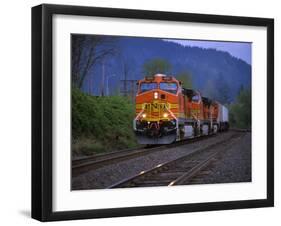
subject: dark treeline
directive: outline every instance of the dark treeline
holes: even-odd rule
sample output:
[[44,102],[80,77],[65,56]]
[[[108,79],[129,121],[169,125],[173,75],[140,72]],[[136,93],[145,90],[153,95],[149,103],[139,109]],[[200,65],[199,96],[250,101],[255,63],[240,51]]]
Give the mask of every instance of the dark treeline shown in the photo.
[[[117,93],[123,84],[120,80],[137,80],[142,79],[149,68],[144,69],[145,65],[152,60],[158,60],[161,65],[161,59],[168,63],[165,68],[164,72],[176,76],[184,72],[188,73],[191,77],[193,88],[200,90],[202,94],[211,98],[216,99],[225,104],[233,102],[238,94],[240,87],[250,88],[251,84],[251,66],[245,62],[232,56],[226,52],[218,51],[214,49],[206,49],[195,47],[185,47],[176,43],[164,41],[160,39],[142,38],[116,37],[110,36],[86,36],[89,40],[84,42],[84,57],[78,57],[86,68],[87,73],[82,72],[83,81],[79,86],[86,92],[96,95],[112,95]],[[89,61],[93,64],[86,64],[86,59],[89,54],[91,49],[95,56]],[[91,47],[89,37],[96,43]],[[76,72],[73,76],[78,76]]]

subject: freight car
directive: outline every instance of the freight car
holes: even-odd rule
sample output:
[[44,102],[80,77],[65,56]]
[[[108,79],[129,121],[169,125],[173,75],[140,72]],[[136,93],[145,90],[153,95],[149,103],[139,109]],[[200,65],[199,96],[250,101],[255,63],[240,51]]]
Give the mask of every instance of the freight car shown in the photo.
[[198,136],[204,136],[226,130],[229,128],[228,117],[228,109],[216,101],[201,96],[200,92],[190,89],[186,89],[182,87],[182,83],[172,76],[168,76],[161,74],[157,74],[153,76],[146,76],[144,79],[137,82],[138,87],[136,97],[136,116],[133,122],[134,129],[137,139],[140,144],[168,144],[173,142]]

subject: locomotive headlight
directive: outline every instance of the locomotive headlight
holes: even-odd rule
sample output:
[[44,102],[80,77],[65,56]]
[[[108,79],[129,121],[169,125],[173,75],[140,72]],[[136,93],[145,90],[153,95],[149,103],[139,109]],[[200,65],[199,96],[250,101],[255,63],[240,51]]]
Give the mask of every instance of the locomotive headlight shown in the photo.
[[168,116],[168,113],[164,113],[163,116],[165,118],[169,117]]
[[143,116],[141,117],[146,118],[146,114],[145,113],[141,115]]
[[158,99],[158,92],[154,92],[154,99]]

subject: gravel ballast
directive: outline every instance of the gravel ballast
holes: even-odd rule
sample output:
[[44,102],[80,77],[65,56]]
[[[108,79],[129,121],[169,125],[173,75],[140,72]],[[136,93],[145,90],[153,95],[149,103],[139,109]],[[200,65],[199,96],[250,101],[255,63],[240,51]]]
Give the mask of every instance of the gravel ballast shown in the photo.
[[247,182],[251,182],[252,179],[251,174],[251,133],[247,133],[243,136],[236,142],[224,151],[220,153],[213,163],[204,170],[209,173],[202,172],[202,175],[198,175],[196,179],[196,176],[193,181],[194,184],[201,184],[220,183],[224,183]]
[[[228,139],[237,132],[230,131],[230,132],[219,134],[204,140],[155,152],[143,156],[102,167],[98,169],[92,170],[73,178],[72,179],[72,190],[93,189],[98,189],[105,188],[125,178],[133,176],[145,170],[147,170],[161,163],[172,160],[185,155],[191,152],[195,149],[206,147],[214,143]],[[218,183],[242,181],[249,181],[251,178],[251,134],[249,133],[241,139],[237,145],[237,143],[233,145],[222,155],[225,160],[211,167],[211,174],[206,178],[200,178],[202,183]]]

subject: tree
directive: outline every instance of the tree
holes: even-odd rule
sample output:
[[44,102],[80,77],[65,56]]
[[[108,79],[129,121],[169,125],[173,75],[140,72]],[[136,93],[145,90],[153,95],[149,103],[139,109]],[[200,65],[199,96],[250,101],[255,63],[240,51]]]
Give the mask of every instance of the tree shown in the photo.
[[192,77],[190,73],[186,71],[182,71],[184,72],[181,72],[178,74],[176,76],[177,79],[182,82],[182,87],[186,88],[187,89],[191,89],[192,87]]
[[114,54],[116,50],[114,46],[113,39],[105,36],[89,35],[72,35],[72,41],[71,45],[72,51],[72,79],[73,85],[81,89],[82,86],[85,79],[94,65],[103,60],[108,56]]
[[156,59],[152,59],[144,63],[143,67],[143,71],[145,75],[153,75],[159,73],[163,74],[167,74],[170,71],[171,67],[170,63],[167,60],[159,58],[154,58]]
[[218,96],[217,91],[217,90],[214,80],[210,79],[206,81],[205,84],[204,89],[203,87],[203,92],[204,96],[205,96],[212,99],[216,100],[217,96]]
[[230,122],[234,127],[243,128],[251,128],[251,90],[249,89],[243,89],[245,88],[241,89],[237,97],[236,98],[236,102],[230,105],[229,109],[230,111]]
[[217,100],[223,104],[228,104],[230,101],[230,96],[229,91],[230,93],[230,88],[227,82],[226,81],[225,77],[224,77],[221,72],[216,80],[216,86],[218,94],[217,99]]

